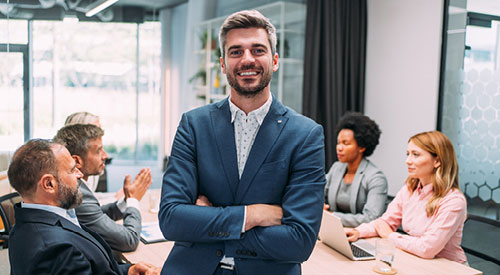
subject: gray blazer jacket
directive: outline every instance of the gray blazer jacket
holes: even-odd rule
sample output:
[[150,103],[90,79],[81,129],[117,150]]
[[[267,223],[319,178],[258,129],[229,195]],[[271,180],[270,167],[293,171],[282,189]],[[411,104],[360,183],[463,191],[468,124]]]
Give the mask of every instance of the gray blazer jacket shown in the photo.
[[342,223],[345,227],[356,227],[363,223],[369,222],[381,216],[385,210],[388,189],[387,180],[383,172],[379,169],[371,162],[365,158],[363,158],[356,172],[351,188],[351,192],[350,213],[345,213],[337,212],[336,203],[336,197],[342,179],[345,174],[347,167],[347,163],[335,162],[326,176],[327,182],[325,189],[326,200],[329,205],[331,210],[341,219]]
[[[101,206],[97,199],[83,181],[79,188],[83,195],[83,203],[76,208],[76,214],[79,222],[99,234],[110,246],[114,250],[125,252],[134,251],[139,244],[141,228],[141,216],[139,210],[133,207],[127,207],[123,214],[117,206],[116,202],[111,203]],[[123,224],[117,224],[115,220],[123,219]]]

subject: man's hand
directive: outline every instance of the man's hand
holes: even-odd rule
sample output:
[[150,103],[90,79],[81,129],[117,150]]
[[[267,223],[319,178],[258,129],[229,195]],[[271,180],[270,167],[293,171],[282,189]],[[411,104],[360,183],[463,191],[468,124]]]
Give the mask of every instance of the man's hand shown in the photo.
[[130,175],[127,175],[125,178],[123,187],[125,198],[134,198],[140,201],[151,184],[152,180],[151,172],[149,168],[143,168],[137,175],[132,183]]
[[206,206],[210,207],[213,206],[211,202],[209,201],[207,197],[203,195],[199,195],[199,196],[196,201],[195,205],[202,206]]
[[360,235],[359,231],[353,228],[344,228],[345,233],[349,242],[354,242],[358,240]]
[[325,203],[324,206],[324,210],[331,212],[333,211],[330,211],[330,205]]
[[[247,205],[246,216],[245,231],[247,231],[254,227],[259,226],[267,227],[268,226],[281,225],[281,220],[283,216],[283,211],[281,207],[276,205],[261,204]],[[199,195],[196,201],[195,205],[200,206],[205,206],[209,207],[213,206],[206,196],[202,195]]]
[[281,220],[283,216],[283,211],[281,207],[276,205],[260,204],[256,204],[252,205],[248,205],[246,209],[246,215],[245,232],[257,226],[267,227],[270,226],[281,225]]
[[378,234],[381,238],[388,238],[389,234],[393,232],[394,232],[390,226],[384,221],[380,219],[379,219],[375,221],[375,228]]
[[131,266],[130,267],[128,271],[128,275],[155,275],[160,274],[161,270],[161,269],[157,267],[147,263],[142,262],[138,262],[138,263]]

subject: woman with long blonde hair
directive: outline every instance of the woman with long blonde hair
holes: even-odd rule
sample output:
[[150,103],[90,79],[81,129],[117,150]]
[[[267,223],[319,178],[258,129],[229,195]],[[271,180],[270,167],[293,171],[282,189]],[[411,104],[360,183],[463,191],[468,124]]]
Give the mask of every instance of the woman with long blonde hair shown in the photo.
[[[398,248],[424,258],[430,258],[439,257],[462,263],[466,263],[467,259],[461,245],[463,226],[466,219],[466,200],[459,188],[458,177],[458,166],[453,146],[448,138],[438,130],[416,134],[408,140],[406,163],[408,167],[408,177],[405,184],[388,207],[386,212],[378,219],[369,223],[362,224],[354,229],[345,229],[350,241],[354,241],[360,238],[379,236],[393,240]],[[401,224],[407,235],[394,232]]]

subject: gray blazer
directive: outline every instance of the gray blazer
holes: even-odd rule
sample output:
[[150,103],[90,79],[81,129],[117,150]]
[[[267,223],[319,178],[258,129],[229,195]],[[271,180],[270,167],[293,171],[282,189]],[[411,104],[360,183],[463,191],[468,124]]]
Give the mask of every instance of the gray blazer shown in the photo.
[[[134,251],[139,244],[141,228],[141,216],[139,210],[133,207],[127,207],[123,214],[117,206],[116,202],[111,203],[101,206],[96,198],[84,182],[79,187],[83,195],[83,203],[76,208],[76,214],[79,222],[97,233],[109,244],[112,249],[122,252]],[[123,224],[117,224],[115,220],[123,219]]]
[[[347,227],[356,227],[363,223],[369,222],[381,216],[385,210],[385,204],[387,197],[388,186],[386,177],[381,170],[377,168],[374,164],[365,158],[363,158],[356,172],[351,188],[351,192],[350,213],[344,213],[338,212],[334,213],[341,219],[343,225]],[[342,179],[345,174],[347,167],[347,163],[335,162],[326,176],[327,182],[325,189],[325,194],[331,211],[337,211],[335,199]]]

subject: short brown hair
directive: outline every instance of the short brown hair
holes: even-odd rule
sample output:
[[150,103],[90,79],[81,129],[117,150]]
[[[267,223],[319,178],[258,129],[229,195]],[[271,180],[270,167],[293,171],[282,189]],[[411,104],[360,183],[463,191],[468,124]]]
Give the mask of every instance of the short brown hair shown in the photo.
[[219,34],[219,44],[222,58],[225,58],[225,49],[227,33],[232,29],[253,28],[260,28],[265,29],[268,35],[268,40],[271,47],[272,56],[274,56],[276,52],[277,39],[276,34],[276,30],[268,18],[263,15],[259,12],[255,10],[245,10],[234,13],[227,17],[221,27]]
[[59,130],[53,140],[55,142],[59,143],[63,145],[67,148],[71,155],[77,155],[83,158],[86,156],[89,149],[88,143],[92,140],[102,137],[104,135],[104,131],[100,128],[94,125],[90,124],[74,124],[65,126]]
[[26,143],[16,150],[8,169],[8,176],[11,186],[23,196],[31,196],[36,189],[36,185],[43,175],[49,173],[57,177],[57,164],[53,149],[56,143],[42,139],[33,139],[26,142]]

